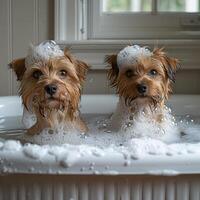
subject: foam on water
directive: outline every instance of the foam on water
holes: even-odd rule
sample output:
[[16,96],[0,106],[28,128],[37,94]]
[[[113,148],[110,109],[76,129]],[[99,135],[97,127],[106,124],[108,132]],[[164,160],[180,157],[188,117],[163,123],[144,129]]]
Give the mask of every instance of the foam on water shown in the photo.
[[117,105],[117,109],[112,116],[111,121],[111,125],[115,131],[120,131],[126,138],[129,134],[129,137],[133,138],[150,137],[148,138],[158,139],[168,143],[176,142],[180,140],[180,135],[177,124],[176,120],[171,113],[171,111],[167,106],[162,109],[149,107],[142,107],[141,105],[137,106],[142,102],[137,102],[129,107],[128,107],[123,99],[120,99]]
[[[52,132],[48,130],[44,130],[40,135],[22,137],[24,143],[25,140],[25,145],[20,144],[19,141],[9,140],[5,140],[4,142],[0,142],[0,152],[16,152],[20,152],[25,156],[31,159],[42,160],[48,155],[54,156],[61,167],[67,168],[73,165],[82,157],[90,155],[96,157],[103,157],[108,155],[121,154],[124,158],[124,166],[128,166],[131,164],[131,160],[140,159],[148,155],[162,155],[169,156],[200,153],[200,128],[199,121],[186,117],[176,120],[170,115],[165,118],[176,123],[167,123],[163,127],[172,134],[176,133],[176,142],[174,139],[167,143],[165,139],[162,138],[164,131],[160,136],[156,128],[157,124],[152,123],[149,119],[138,121],[134,124],[134,130],[131,126],[117,132],[111,131],[111,122],[112,120],[111,115],[88,115],[84,117],[88,125],[90,131],[88,133],[84,134],[74,131],[65,132],[61,131]],[[29,144],[33,142],[37,144]]]
[[[46,144],[53,145],[58,145],[66,143],[75,144],[81,144],[81,136],[82,134],[78,132],[72,127],[70,127],[68,132],[64,131],[63,128],[61,128],[54,130],[49,129],[45,129],[39,134],[32,136],[25,134],[21,136],[21,140],[25,142],[28,142],[42,145]],[[66,131],[66,126],[65,129]]]
[[191,143],[195,143],[200,142],[200,116],[199,118],[195,117],[192,117],[188,115],[185,116],[185,117],[178,120],[178,124],[177,125],[181,134],[181,142]]
[[[67,133],[61,132],[56,132],[51,134],[46,131],[44,131],[39,135],[33,137],[27,138],[27,142],[23,144],[16,140],[5,140],[4,142],[0,142],[0,157],[6,159],[0,159],[0,173],[7,173],[19,171],[28,170],[28,172],[41,173],[42,163],[47,163],[49,167],[56,167],[57,173],[61,173],[59,169],[66,169],[76,167],[80,168],[80,172],[90,171],[95,174],[111,174],[113,175],[121,173],[113,168],[112,162],[115,162],[116,157],[121,162],[120,166],[125,168],[131,166],[132,166],[134,160],[140,160],[152,155],[165,157],[169,158],[182,155],[183,157],[192,154],[199,155],[200,151],[200,125],[195,125],[195,121],[187,121],[178,120],[179,123],[174,124],[182,133],[176,143],[167,143],[152,137],[153,132],[147,136],[141,135],[136,137],[130,132],[112,132],[110,129],[111,125],[110,115],[89,115],[84,118],[86,118],[90,131],[86,135],[76,132],[71,132]],[[158,174],[171,175],[179,173],[167,168],[164,170],[149,171],[149,174]],[[99,162],[105,160],[107,160],[104,168],[100,171],[96,168]],[[151,125],[143,125],[143,127],[138,125],[137,133],[139,130],[147,132],[146,128]],[[24,168],[24,163],[28,160],[29,162],[29,168]],[[21,165],[10,165],[10,163],[18,163],[19,158]],[[51,168],[44,168],[49,173],[53,173]],[[82,166],[79,162],[84,160],[87,164]],[[34,142],[38,144],[32,144],[28,142]]]
[[70,127],[68,132],[65,128],[64,132],[62,128],[52,131],[54,130],[45,129],[38,135],[31,136],[25,135],[22,136],[22,140],[28,142],[45,145],[43,144],[56,145],[64,144],[66,143],[76,145],[85,144],[95,146],[99,146],[101,147],[106,146],[112,144],[120,145],[122,142],[122,135],[119,133],[115,133],[110,131],[109,128],[110,120],[108,116],[97,116],[93,115],[91,116],[86,116],[85,119],[90,131],[86,133],[81,133]]
[[177,120],[170,114],[169,110],[165,110],[165,117],[162,123],[161,127],[150,118],[145,115],[144,113],[140,114],[139,118],[135,119],[129,127],[128,123],[130,123],[129,119],[125,120],[122,128],[118,131],[113,130],[111,125],[113,118],[109,115],[88,115],[84,117],[89,128],[89,132],[85,133],[81,133],[72,128],[69,128],[69,131],[63,131],[61,128],[54,131],[53,130],[45,129],[41,134],[32,136],[23,135],[21,139],[26,142],[34,143],[42,145],[48,144],[51,145],[59,145],[67,143],[74,145],[88,145],[103,148],[110,146],[118,148],[124,146],[136,146],[137,140],[142,138],[147,144],[149,139],[154,139],[159,142],[154,143],[159,145],[162,140],[165,143],[195,142],[200,141],[200,125],[196,124],[192,121],[187,121],[187,124],[185,121],[177,119]]

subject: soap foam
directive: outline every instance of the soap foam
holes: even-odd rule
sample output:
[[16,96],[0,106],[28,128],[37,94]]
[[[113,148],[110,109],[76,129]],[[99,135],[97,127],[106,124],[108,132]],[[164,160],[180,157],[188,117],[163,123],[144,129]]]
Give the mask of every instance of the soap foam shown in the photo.
[[[170,109],[166,106],[161,109],[157,108],[145,107],[138,106],[137,104],[130,105],[128,108],[123,99],[120,99],[117,105],[116,111],[114,113],[111,118],[111,126],[113,130],[120,131],[126,138],[128,134],[129,137],[136,138],[147,137],[161,140],[168,143],[175,142],[180,140],[180,135],[176,121],[172,114]],[[159,117],[159,121],[155,119]],[[133,109],[133,111],[130,110]]]
[[52,40],[48,40],[46,41],[45,41],[36,46],[35,46],[31,44],[28,51],[28,54],[25,59],[25,67],[27,68],[36,63],[42,61],[47,61],[51,58],[52,58],[60,56],[64,56],[64,53],[56,43],[56,42]]
[[156,139],[166,142],[166,143],[170,143],[179,141],[180,139],[179,129],[178,128],[175,120],[172,116],[168,111],[169,110],[164,110],[164,116],[161,122],[158,122],[149,115],[142,112],[138,113],[138,117],[136,119],[130,120],[129,119],[125,120],[121,129],[124,133],[130,135],[130,137],[134,138],[138,138],[145,137]]
[[[8,152],[12,151],[21,152],[27,157],[34,159],[38,159],[42,160],[46,154],[54,156],[63,167],[69,167],[81,157],[90,155],[96,157],[103,157],[109,154],[114,154],[118,153],[124,157],[124,165],[129,165],[130,159],[140,159],[148,155],[160,155],[171,156],[183,154],[191,154],[200,152],[200,125],[194,123],[197,122],[176,119],[174,124],[167,125],[166,131],[169,131],[169,138],[171,138],[174,133],[179,134],[178,140],[171,141],[163,139],[163,132],[160,136],[157,128],[155,130],[155,124],[143,119],[136,124],[133,130],[131,126],[126,130],[121,130],[117,132],[111,130],[111,115],[85,115],[84,117],[88,126],[90,131],[84,134],[71,129],[67,132],[61,131],[49,132],[48,130],[44,130],[40,135],[31,136],[23,135],[22,140],[27,144],[23,145],[17,141],[11,140],[7,140],[0,145],[0,151]],[[174,122],[172,115],[168,112],[169,116],[166,117]],[[72,158],[74,154],[78,155],[74,161]],[[175,137],[177,140],[177,134]],[[37,143],[35,144],[29,144],[31,143]]]
[[[180,122],[176,124],[179,130],[184,131],[185,135],[193,134],[188,131],[193,131],[192,127],[195,127],[196,132],[192,135],[194,143],[187,143],[191,139],[180,137],[179,142],[173,143],[167,143],[157,139],[148,136],[134,137],[129,133],[115,132],[110,131],[110,116],[106,115],[98,116],[93,116],[89,115],[85,117],[89,127],[90,132],[84,135],[80,133],[76,132],[63,133],[63,132],[54,133],[53,135],[46,132],[42,132],[42,138],[40,135],[32,137],[38,137],[38,141],[34,140],[39,144],[30,144],[29,142],[23,145],[19,141],[13,140],[7,140],[0,144],[0,155],[9,155],[14,154],[16,158],[21,155],[24,159],[40,161],[40,163],[47,162],[48,159],[53,158],[52,165],[59,166],[63,168],[68,168],[72,167],[81,160],[85,159],[88,163],[88,169],[95,173],[116,174],[110,166],[105,166],[105,172],[100,172],[95,169],[97,159],[101,159],[115,157],[120,158],[122,162],[122,166],[126,167],[132,164],[133,160],[143,159],[148,156],[156,156],[169,157],[192,154],[198,155],[200,152],[200,142],[199,138],[200,130],[200,126],[190,122]],[[5,167],[1,170],[4,174],[15,169],[10,168],[9,164],[6,160],[2,160],[2,165]],[[85,171],[84,167],[80,166],[80,171]],[[36,172],[32,166],[29,170]],[[149,173],[161,173],[157,171],[152,171]],[[48,139],[52,139],[50,143]],[[51,169],[47,172],[51,173]],[[21,169],[19,167],[16,171]],[[140,130],[144,130],[144,128]]]
[[50,129],[45,129],[39,134],[32,135],[24,134],[21,138],[23,142],[28,142],[42,145],[46,144],[53,145],[58,145],[66,143],[75,144],[79,144],[81,143],[80,139],[82,135],[82,134],[78,132],[75,128],[71,126],[70,127],[64,126],[66,127],[60,127],[54,130]]
[[[78,132],[75,128],[71,128],[67,131],[62,129],[58,129],[54,131],[47,129],[43,130],[39,135],[29,136],[25,134],[22,137],[23,142],[29,142],[38,144],[43,145],[47,144],[52,145],[70,144],[75,145],[84,145],[95,146],[100,148],[104,148],[110,146],[113,148],[128,146],[136,146],[135,143],[139,139],[145,140],[145,143],[149,143],[147,139],[152,139],[159,142],[169,143],[191,142],[195,142],[200,141],[200,125],[196,125],[192,123],[183,126],[184,123],[180,123],[177,119],[177,122],[170,113],[166,109],[165,119],[161,127],[157,127],[159,126],[149,118],[142,115],[142,118],[140,115],[140,120],[135,120],[134,126],[126,127],[125,126],[119,131],[112,131],[111,122],[112,120],[111,115],[104,115],[100,116],[96,115],[89,115],[84,117],[89,128],[89,132],[83,133]],[[134,145],[131,144],[131,141],[134,141]],[[183,131],[185,135],[183,137],[182,133]],[[98,150],[95,154],[99,154]],[[128,123],[124,123],[125,125]]]
[[134,46],[128,46],[123,49],[118,53],[117,58],[117,63],[120,70],[123,66],[128,65],[135,64],[135,63],[139,57],[149,57],[153,54],[152,53],[147,47],[141,47],[137,45],[132,45]]

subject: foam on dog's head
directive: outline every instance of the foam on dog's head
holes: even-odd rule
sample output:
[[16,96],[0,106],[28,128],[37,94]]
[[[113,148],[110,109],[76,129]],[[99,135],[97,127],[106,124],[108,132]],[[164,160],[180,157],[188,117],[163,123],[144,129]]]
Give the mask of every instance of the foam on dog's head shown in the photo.
[[133,45],[135,46],[128,46],[123,49],[118,53],[117,58],[117,64],[119,68],[119,71],[123,66],[127,65],[130,65],[135,63],[139,57],[148,57],[152,55],[152,52],[148,49],[145,47],[141,47],[137,45]]
[[56,43],[56,42],[52,40],[47,40],[49,41],[45,41],[36,46],[30,45],[28,52],[28,54],[26,58],[25,59],[25,67],[27,68],[35,63],[42,61],[47,61],[51,58],[53,58],[59,56],[64,56],[64,53]]

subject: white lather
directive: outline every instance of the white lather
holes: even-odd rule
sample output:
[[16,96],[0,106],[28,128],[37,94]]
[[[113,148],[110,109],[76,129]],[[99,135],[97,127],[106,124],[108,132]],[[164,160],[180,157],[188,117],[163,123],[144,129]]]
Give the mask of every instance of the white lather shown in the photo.
[[42,61],[47,61],[51,58],[54,58],[60,56],[64,56],[64,53],[56,43],[56,42],[52,40],[49,40],[45,41],[36,46],[34,46],[31,44],[29,48],[28,53],[25,59],[25,64],[26,68],[27,68],[33,65],[32,64]]
[[[118,102],[117,107],[111,118],[111,129],[114,131],[120,132],[123,134],[128,134],[132,138],[136,138],[147,137],[160,140],[171,143],[171,142],[175,142],[180,140],[180,133],[177,125],[174,118],[171,114],[170,108],[164,107],[163,109],[155,108],[155,109],[148,106],[142,106],[145,100],[135,100],[130,107],[126,105],[123,97],[120,97]],[[156,117],[162,114],[162,122],[156,122]]]

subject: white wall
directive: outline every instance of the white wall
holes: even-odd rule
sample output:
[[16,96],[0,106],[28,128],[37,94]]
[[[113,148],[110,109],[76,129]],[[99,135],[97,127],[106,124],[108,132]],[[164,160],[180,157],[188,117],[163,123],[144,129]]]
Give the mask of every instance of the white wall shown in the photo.
[[16,78],[14,78],[12,73],[10,69],[9,71],[7,65],[12,59],[22,57],[26,54],[27,48],[31,42],[35,44],[41,41],[48,39],[53,39],[53,19],[54,21],[53,11],[54,7],[53,0],[1,0],[0,3],[0,95],[11,95],[16,94],[17,90]]
[[[41,41],[54,38],[54,4],[53,0],[0,0],[0,96],[7,95],[12,95],[17,94],[17,87],[16,78],[13,73],[9,70],[7,65],[12,59],[22,57],[26,54],[27,49],[30,42],[36,44]],[[181,93],[200,94],[200,70],[192,68],[194,69],[183,69],[178,72],[175,87],[175,93]],[[89,72],[86,84],[84,89],[84,93],[112,93],[115,91],[109,88],[106,77],[106,71],[101,69],[93,69]],[[195,61],[193,65],[200,63]]]

